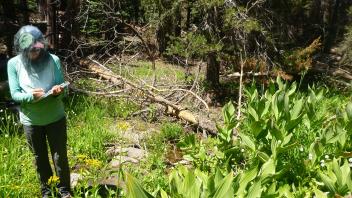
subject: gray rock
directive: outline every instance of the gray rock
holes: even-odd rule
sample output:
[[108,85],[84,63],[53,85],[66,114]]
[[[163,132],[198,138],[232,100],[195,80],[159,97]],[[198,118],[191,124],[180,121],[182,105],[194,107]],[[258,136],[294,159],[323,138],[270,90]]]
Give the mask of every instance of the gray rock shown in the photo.
[[110,168],[118,168],[121,164],[126,163],[137,163],[140,161],[136,159],[131,157],[125,156],[115,156],[113,160],[109,163]]
[[141,159],[147,155],[146,151],[141,149],[132,147],[124,148],[110,147],[106,152],[107,154],[111,156],[120,155],[126,155],[126,156],[140,160]]
[[82,179],[82,176],[80,174],[76,173],[71,173],[70,175],[70,179],[71,187],[74,188],[78,183],[78,181]]

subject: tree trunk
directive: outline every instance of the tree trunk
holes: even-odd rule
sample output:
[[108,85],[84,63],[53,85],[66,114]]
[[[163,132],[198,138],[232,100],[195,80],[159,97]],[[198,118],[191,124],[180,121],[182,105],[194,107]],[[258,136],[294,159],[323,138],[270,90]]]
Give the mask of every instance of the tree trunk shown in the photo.
[[138,23],[139,20],[140,6],[141,3],[140,0],[132,0],[133,11],[134,21],[136,23]]
[[309,16],[310,21],[314,24],[321,24],[322,19],[321,16],[321,0],[313,0],[311,4]]
[[57,19],[56,10],[56,0],[47,0],[47,11],[46,15],[47,27],[47,35],[49,46],[49,48],[55,49],[57,46],[57,28],[56,17]]
[[14,35],[18,29],[19,27],[16,26],[14,22],[15,22],[16,18],[15,11],[15,6],[13,1],[11,0],[3,0],[1,1],[0,2],[4,15],[4,26],[2,27],[0,27],[0,32],[5,35],[6,35],[5,42],[5,44],[7,48],[7,53],[10,57],[13,56],[13,39]]
[[47,11],[48,10],[47,7],[47,0],[37,0],[38,10],[39,15],[40,13],[40,17],[41,21],[44,21],[46,19]]
[[79,37],[79,26],[76,22],[75,19],[79,11],[80,7],[80,0],[68,0],[63,19],[65,26],[62,32],[62,39],[61,43],[60,48],[67,49],[72,49],[76,47],[72,45],[73,37]]
[[[16,19],[14,1],[10,0],[2,0],[1,3],[3,10],[3,12],[5,16],[5,18],[10,19],[12,21],[14,21]],[[8,20],[5,19],[5,24]]]
[[175,29],[174,36],[178,37],[181,36],[182,26],[182,16],[181,12],[182,10],[182,6],[180,2],[179,4],[175,10]]
[[[159,51],[160,55],[161,54],[166,51],[167,47],[168,44],[170,40],[170,36],[173,35],[174,32],[173,27],[174,27],[173,20],[173,16],[170,14],[168,14],[162,18],[164,19],[160,21],[158,26],[156,36],[157,34],[157,39]],[[166,12],[167,12],[172,9],[172,5],[171,1],[167,0],[162,0],[161,2],[159,14],[161,16]]]
[[329,18],[329,22],[327,28],[327,32],[326,36],[324,40],[324,52],[328,52],[333,44],[336,38],[336,35],[338,27],[338,19],[339,9],[341,1],[340,0],[336,0],[335,4],[331,13],[332,16]]
[[186,25],[186,27],[187,32],[190,28],[191,20],[191,11],[193,4],[191,0],[190,0],[187,2],[186,19],[186,23],[185,27]]
[[20,3],[20,9],[22,10],[23,16],[23,20],[24,24],[29,24],[29,16],[28,12],[29,12],[27,0],[21,0]]
[[216,52],[212,52],[208,54],[207,61],[206,78],[206,80],[212,88],[214,88],[219,85],[219,75],[220,65],[217,59],[217,55]]

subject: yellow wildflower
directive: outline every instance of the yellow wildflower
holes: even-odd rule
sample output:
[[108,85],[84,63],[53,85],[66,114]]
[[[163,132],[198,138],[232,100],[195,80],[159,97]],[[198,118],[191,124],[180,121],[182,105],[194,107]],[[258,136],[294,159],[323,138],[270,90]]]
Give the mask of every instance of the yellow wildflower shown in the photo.
[[59,183],[60,182],[60,178],[58,176],[54,175],[49,178],[47,183],[49,184],[47,185],[55,185]]

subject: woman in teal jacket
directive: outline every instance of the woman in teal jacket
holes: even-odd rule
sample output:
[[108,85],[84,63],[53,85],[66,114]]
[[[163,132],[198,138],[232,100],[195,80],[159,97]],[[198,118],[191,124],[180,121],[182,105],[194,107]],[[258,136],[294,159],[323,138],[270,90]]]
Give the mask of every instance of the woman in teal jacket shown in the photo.
[[[50,148],[52,159],[54,163],[56,174],[59,178],[59,182],[58,186],[61,197],[71,197],[70,192],[70,177],[67,153],[67,138],[66,121],[62,97],[65,91],[64,87],[59,85],[64,81],[59,58],[47,51],[47,44],[41,31],[35,26],[24,26],[16,33],[14,41],[15,48],[18,55],[8,61],[8,78],[11,95],[13,100],[20,103],[20,121],[23,125],[25,134],[29,145],[34,155],[36,164],[36,168],[41,185],[42,197],[48,197],[51,193],[48,184],[49,179],[53,174],[49,161],[48,154],[47,141]],[[46,96],[49,91],[51,94]]]

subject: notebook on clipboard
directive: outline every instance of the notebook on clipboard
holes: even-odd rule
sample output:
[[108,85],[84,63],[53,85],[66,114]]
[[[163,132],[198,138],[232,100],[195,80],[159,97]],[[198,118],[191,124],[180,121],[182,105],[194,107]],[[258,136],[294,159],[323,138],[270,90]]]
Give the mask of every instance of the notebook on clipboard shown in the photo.
[[[36,102],[41,100],[53,94],[52,90],[50,90],[47,92],[42,96],[38,99],[37,98]],[[61,86],[62,88],[66,88],[70,83],[66,81],[66,82],[63,83],[58,86]]]

